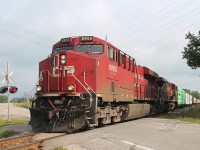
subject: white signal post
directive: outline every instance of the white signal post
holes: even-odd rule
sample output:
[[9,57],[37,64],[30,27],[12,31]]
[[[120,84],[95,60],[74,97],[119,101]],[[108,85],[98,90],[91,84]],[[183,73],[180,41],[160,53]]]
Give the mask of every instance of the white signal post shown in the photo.
[[[13,83],[13,80],[10,78],[13,74],[13,72],[9,73],[8,74],[9,70],[9,65],[7,61],[7,72],[5,73],[6,72],[2,72],[2,73],[5,78],[4,81],[3,79],[1,83],[4,83],[6,80],[8,91],[9,89],[9,84],[10,82]],[[10,101],[9,97],[10,93],[8,92],[7,91],[8,105],[8,109],[7,122],[10,122]]]

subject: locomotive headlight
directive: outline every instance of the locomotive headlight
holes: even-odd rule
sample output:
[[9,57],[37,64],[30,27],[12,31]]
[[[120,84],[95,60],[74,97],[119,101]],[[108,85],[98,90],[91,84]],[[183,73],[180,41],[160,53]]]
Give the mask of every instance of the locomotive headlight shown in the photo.
[[66,64],[66,55],[62,54],[61,56],[60,54],[60,60],[61,64]]
[[42,91],[42,87],[38,85],[37,84],[36,91],[38,92]]
[[66,55],[62,55],[59,57],[63,60],[66,59]]
[[65,64],[66,62],[66,60],[61,60],[61,64]]
[[73,92],[74,90],[74,85],[71,84],[70,86],[69,84],[67,88],[69,92]]

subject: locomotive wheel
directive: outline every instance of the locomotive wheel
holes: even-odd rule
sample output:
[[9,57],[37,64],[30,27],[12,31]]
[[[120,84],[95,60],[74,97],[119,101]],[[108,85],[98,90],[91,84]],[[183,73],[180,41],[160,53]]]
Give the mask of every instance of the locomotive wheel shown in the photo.
[[98,125],[99,129],[101,127],[103,127],[103,118],[99,118],[98,121]]
[[114,125],[115,124],[114,119],[114,117],[111,117],[111,125]]
[[67,128],[66,133],[70,134],[74,133],[79,132],[79,129],[68,129]]
[[45,128],[43,127],[32,127],[32,131],[33,133],[44,132],[45,130]]
[[87,131],[89,129],[87,121],[86,120],[85,125],[83,128],[79,129],[81,131]]

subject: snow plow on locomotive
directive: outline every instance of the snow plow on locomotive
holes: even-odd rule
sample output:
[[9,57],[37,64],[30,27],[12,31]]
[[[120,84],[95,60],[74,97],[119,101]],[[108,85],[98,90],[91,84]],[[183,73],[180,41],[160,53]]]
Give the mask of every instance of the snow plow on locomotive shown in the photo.
[[71,133],[83,129],[128,120],[175,109],[178,104],[178,87],[175,85],[169,82],[150,69],[136,64],[135,59],[125,53],[106,41],[92,36],[82,36],[76,37],[63,38],[53,46],[52,54],[47,58],[39,63],[39,81],[36,88],[36,94],[37,98],[32,102],[32,108],[30,108],[31,116],[30,124],[32,127],[33,131],[60,132],[67,132]]

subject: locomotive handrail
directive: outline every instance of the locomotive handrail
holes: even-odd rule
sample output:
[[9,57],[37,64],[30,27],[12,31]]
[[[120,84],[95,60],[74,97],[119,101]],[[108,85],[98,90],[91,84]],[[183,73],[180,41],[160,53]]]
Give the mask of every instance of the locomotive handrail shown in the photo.
[[81,85],[87,92],[90,96],[90,106],[91,108],[91,104],[93,100],[92,97],[91,93],[87,90],[87,89],[76,76],[72,73],[71,72],[72,75]]
[[84,82],[91,90],[96,96],[96,109],[97,107],[97,95],[95,91],[90,87],[86,81],[86,71],[84,71]]
[[90,87],[86,81],[86,77],[85,79],[86,75],[86,71],[84,71],[84,82],[91,90],[95,95],[97,95],[95,91]]
[[[51,72],[50,74],[49,70],[43,70],[39,73],[43,73],[42,74],[46,72],[47,72],[47,81],[48,79],[47,84],[48,82],[47,86],[47,90],[49,93],[49,73],[51,76]],[[39,82],[41,78],[42,77],[39,77],[38,84]],[[43,75],[42,76],[44,79]],[[43,82],[44,82],[44,81],[43,80]]]

